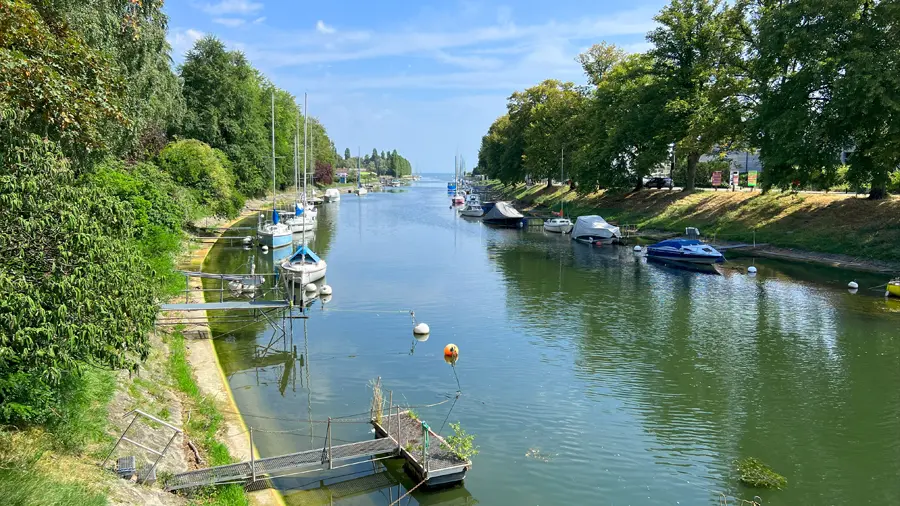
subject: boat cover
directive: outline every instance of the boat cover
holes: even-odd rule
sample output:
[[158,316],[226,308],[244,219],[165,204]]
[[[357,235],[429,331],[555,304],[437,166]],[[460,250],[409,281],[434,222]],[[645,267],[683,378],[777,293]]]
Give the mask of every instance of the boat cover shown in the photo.
[[572,238],[585,237],[603,237],[607,236],[616,237],[620,237],[620,232],[619,227],[610,224],[600,216],[596,215],[588,215],[586,216],[579,216],[576,220],[572,233]]
[[298,216],[303,214],[304,210],[302,206],[298,203],[295,202],[295,216]]
[[484,214],[483,218],[486,220],[496,220],[519,219],[523,218],[524,216],[507,202],[497,202],[494,206]]
[[314,252],[305,245],[301,245],[291,256],[288,261],[292,263],[299,261],[302,261],[304,257],[308,257],[310,259],[315,263],[319,263],[320,259]]
[[279,214],[277,210],[273,210],[273,224],[278,224],[279,222]]

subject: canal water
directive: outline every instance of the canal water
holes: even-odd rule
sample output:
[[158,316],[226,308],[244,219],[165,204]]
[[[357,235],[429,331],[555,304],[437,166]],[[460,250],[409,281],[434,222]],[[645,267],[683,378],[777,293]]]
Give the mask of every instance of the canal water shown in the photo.
[[[497,230],[458,216],[449,206],[444,177],[432,177],[397,192],[344,195],[340,203],[320,205],[318,231],[308,242],[328,263],[327,282],[335,291],[329,301],[312,300],[305,320],[273,318],[284,334],[265,321],[215,324],[216,348],[236,400],[262,457],[324,446],[326,426],[315,421],[368,412],[372,393],[370,382],[378,377],[397,403],[414,407],[420,417],[445,436],[457,420],[481,449],[463,486],[438,492],[414,491],[402,504],[558,505],[565,504],[643,505],[716,504],[759,496],[764,505],[900,504],[900,305],[867,288],[885,283],[884,277],[774,261],[730,258],[717,275],[681,271],[648,263],[625,247],[589,247],[542,231]],[[414,484],[392,460],[275,480],[290,504],[389,505]],[[260,272],[274,272],[272,254],[218,244],[203,267],[210,272],[248,272],[251,260]],[[733,461],[752,455],[788,478],[786,490],[764,492],[738,484]],[[366,423],[342,423],[331,428],[335,443],[374,437]],[[433,330],[427,341],[414,340],[410,310]],[[458,344],[461,356],[454,369],[443,360],[442,349],[447,343]],[[863,288],[854,295],[844,287],[852,278]],[[745,274],[751,262],[759,268],[756,277]]]

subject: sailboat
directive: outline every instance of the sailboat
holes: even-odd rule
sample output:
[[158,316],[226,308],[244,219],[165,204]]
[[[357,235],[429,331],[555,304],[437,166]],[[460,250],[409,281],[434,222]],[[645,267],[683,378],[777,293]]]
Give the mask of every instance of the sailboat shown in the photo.
[[[316,223],[315,216],[310,213],[302,203],[300,196],[299,174],[298,159],[299,113],[298,111],[297,122],[294,138],[294,163],[295,189],[297,197],[297,202],[295,202],[295,211],[293,216],[284,221],[290,226],[292,233],[308,232],[314,230]],[[306,133],[304,133],[304,147],[306,144]]]
[[[325,261],[318,257],[306,244],[306,233],[304,229],[302,233],[301,245],[288,259],[280,265],[286,277],[304,286],[309,283],[322,279],[325,275],[327,266]],[[306,149],[308,121],[308,115],[306,113],[304,123],[304,174],[303,195],[306,196],[306,170],[307,166],[306,161]],[[307,95],[304,95],[304,112],[306,112]]]
[[271,103],[272,115],[272,165],[273,187],[273,202],[272,219],[263,223],[258,223],[258,239],[261,245],[273,249],[288,246],[292,244],[292,234],[290,226],[284,223],[280,223],[280,219],[279,214],[276,208],[276,181],[275,177],[276,171],[275,144],[275,126],[274,103],[274,92],[273,90]]
[[361,180],[361,172],[359,163],[360,159],[360,151],[358,146],[357,166],[358,164],[357,171],[357,178],[358,186],[356,192],[358,196],[363,196],[367,194],[368,190],[362,185]]
[[[564,200],[561,205],[559,216],[548,220],[544,220],[543,229],[548,232],[566,234],[571,232],[574,225],[570,219],[565,218],[564,211]],[[564,147],[561,150],[561,180],[563,180],[564,152]]]
[[455,156],[454,163],[454,192],[451,198],[451,204],[455,206],[456,205],[465,205],[465,194],[460,188],[459,179],[459,169],[460,165],[458,157],[459,156]]

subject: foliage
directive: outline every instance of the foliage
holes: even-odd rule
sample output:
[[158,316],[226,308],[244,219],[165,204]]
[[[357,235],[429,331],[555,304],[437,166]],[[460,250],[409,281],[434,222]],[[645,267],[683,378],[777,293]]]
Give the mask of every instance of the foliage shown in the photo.
[[454,433],[445,438],[445,442],[442,446],[443,449],[449,451],[455,455],[460,459],[466,461],[479,454],[478,446],[474,444],[475,435],[467,434],[459,422],[453,423],[448,424]]
[[8,136],[0,146],[0,207],[5,211],[0,224],[0,248],[4,264],[0,274],[0,326],[6,330],[0,335],[0,421],[39,422],[50,418],[59,399],[58,387],[81,375],[87,366],[133,370],[147,354],[147,335],[156,313],[153,272],[133,246],[134,212],[118,198],[90,185],[77,184],[72,171],[55,143],[31,136],[19,139]]
[[179,184],[191,189],[199,202],[208,206],[215,214],[228,217],[235,217],[243,206],[243,198],[234,188],[234,178],[231,168],[231,164],[226,155],[221,151],[211,148],[205,143],[193,139],[173,142],[164,148],[157,158],[160,168],[169,174]]
[[331,164],[323,161],[316,161],[314,179],[318,184],[329,185],[333,184],[334,174]]
[[772,469],[757,459],[752,457],[748,457],[735,462],[736,469],[740,476],[740,481],[747,485],[758,488],[765,488],[782,489],[787,486],[787,482],[786,478],[772,470]]
[[360,160],[351,156],[349,148],[345,149],[345,158],[335,157],[335,167],[347,169],[355,169],[358,161],[361,170],[373,172],[378,175],[388,175],[396,177],[400,177],[412,174],[412,166],[410,162],[400,154],[396,150],[378,153],[377,149],[373,148],[371,155],[366,155]]
[[[191,368],[186,357],[185,338],[181,331],[177,329],[167,337],[169,344],[169,371],[178,390],[185,394],[195,407],[192,411],[192,416],[186,428],[187,435],[195,441],[208,456],[210,466],[226,465],[233,462],[228,449],[216,438],[224,419],[216,407],[214,400],[201,394],[200,390],[194,379]],[[232,505],[247,505],[248,501],[240,485],[229,485],[222,487],[210,488],[205,491],[211,504]]]
[[113,62],[108,55],[86,44],[80,34],[55,18],[53,9],[39,9],[24,0],[0,0],[0,84],[0,109],[16,118],[14,126],[21,134],[33,133],[57,142],[78,168],[89,162],[95,153],[108,149],[112,132],[127,125],[128,120],[123,111],[124,89],[123,77],[115,72]]
[[37,504],[44,506],[67,506],[75,504],[82,506],[104,506],[108,504],[105,498],[102,494],[91,491],[84,485],[57,481],[34,471],[8,470],[0,470],[0,494],[3,498],[4,505],[13,506],[27,506]]

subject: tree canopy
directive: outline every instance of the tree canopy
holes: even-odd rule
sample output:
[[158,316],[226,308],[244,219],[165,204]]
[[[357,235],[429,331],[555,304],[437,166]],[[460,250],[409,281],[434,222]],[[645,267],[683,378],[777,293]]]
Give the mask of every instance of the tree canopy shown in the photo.
[[698,183],[697,170],[702,156],[735,148],[757,151],[763,167],[762,188],[830,187],[840,183],[870,188],[870,197],[879,198],[900,179],[900,106],[895,91],[900,83],[900,8],[897,3],[877,0],[836,0],[825,9],[815,0],[770,1],[756,0],[727,3],[717,0],[672,0],[655,18],[657,25],[647,36],[650,47],[645,53],[628,55],[621,49],[602,41],[578,56],[590,86],[583,90],[573,84],[549,80],[512,94],[507,101],[507,112],[491,125],[480,146],[478,169],[507,183],[528,178],[548,178],[560,172],[560,152],[566,151],[565,171],[586,191],[601,188],[627,189],[639,186],[643,177],[669,166],[670,157],[677,158],[679,184],[690,190]]

